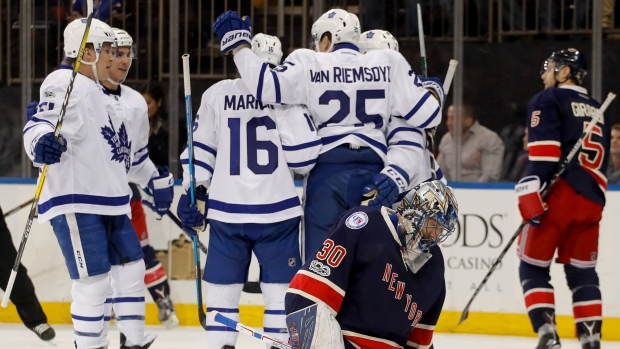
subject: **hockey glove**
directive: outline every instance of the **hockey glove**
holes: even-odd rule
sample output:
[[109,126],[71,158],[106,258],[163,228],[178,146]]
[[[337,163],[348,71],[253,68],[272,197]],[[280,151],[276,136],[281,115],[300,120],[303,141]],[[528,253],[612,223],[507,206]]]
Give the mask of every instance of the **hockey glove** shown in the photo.
[[168,211],[173,200],[174,192],[173,186],[174,184],[174,179],[166,166],[158,167],[159,175],[150,179],[147,186],[148,190],[144,190],[151,196],[146,199],[142,200],[142,203],[158,215],[157,219],[160,220]]
[[527,176],[522,178],[515,187],[515,191],[518,197],[518,205],[522,218],[530,224],[535,227],[539,226],[542,218],[547,212],[548,209],[546,203],[542,200],[540,184],[540,180],[538,176]]
[[433,77],[423,78],[425,77],[420,77],[421,83],[424,88],[425,88],[436,98],[440,105],[440,108],[443,108],[445,98],[445,94],[443,89],[443,85],[439,78]]
[[402,169],[392,165],[385,168],[378,174],[373,177],[370,183],[363,188],[362,195],[367,199],[361,202],[363,206],[379,207],[383,206],[390,207],[395,203],[398,197],[399,193],[404,192],[408,186],[408,182],[406,174]]
[[26,113],[27,121],[30,121],[33,116],[37,113],[38,107],[38,101],[35,100],[35,101],[30,102],[27,106]]
[[228,11],[217,17],[213,25],[214,30],[221,41],[221,50],[223,56],[228,55],[233,53],[232,50],[242,45],[247,45],[247,47],[251,47],[252,35],[251,36],[252,27],[250,18],[246,16],[241,19],[236,11]]
[[191,200],[190,196],[187,192],[181,195],[177,208],[177,214],[182,223],[183,230],[191,236],[196,236],[197,232],[204,231],[208,222],[207,218],[208,206],[208,195],[203,187],[201,186],[195,189],[195,205],[191,205]]
[[57,140],[54,136],[54,132],[50,132],[43,135],[34,141],[31,151],[35,163],[50,165],[60,162],[60,158],[63,152],[67,150],[66,146],[67,142],[62,135],[59,135]]

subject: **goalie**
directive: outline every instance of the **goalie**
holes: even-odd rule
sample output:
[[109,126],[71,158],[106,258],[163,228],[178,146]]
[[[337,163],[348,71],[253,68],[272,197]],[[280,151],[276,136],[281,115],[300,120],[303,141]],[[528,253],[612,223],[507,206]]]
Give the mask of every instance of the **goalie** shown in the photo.
[[405,197],[396,211],[386,208],[359,207],[344,214],[314,257],[305,264],[293,279],[287,292],[285,303],[288,329],[292,348],[320,348],[325,349],[348,348],[432,348],[433,331],[442,309],[446,291],[444,276],[444,264],[441,251],[437,244],[443,241],[454,231],[457,219],[458,207],[450,188],[440,181],[433,181],[420,184]]

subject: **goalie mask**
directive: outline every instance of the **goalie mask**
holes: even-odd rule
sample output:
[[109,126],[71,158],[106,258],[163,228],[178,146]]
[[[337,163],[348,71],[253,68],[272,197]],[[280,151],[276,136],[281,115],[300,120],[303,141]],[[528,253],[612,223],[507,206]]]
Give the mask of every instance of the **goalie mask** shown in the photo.
[[[412,271],[416,272],[430,256],[429,252],[432,246],[442,242],[454,232],[458,216],[458,204],[450,188],[440,181],[436,180],[421,184],[408,193],[398,206],[397,210],[400,215],[399,222],[399,235],[401,242],[403,259]],[[423,261],[420,261],[420,257],[425,257]]]

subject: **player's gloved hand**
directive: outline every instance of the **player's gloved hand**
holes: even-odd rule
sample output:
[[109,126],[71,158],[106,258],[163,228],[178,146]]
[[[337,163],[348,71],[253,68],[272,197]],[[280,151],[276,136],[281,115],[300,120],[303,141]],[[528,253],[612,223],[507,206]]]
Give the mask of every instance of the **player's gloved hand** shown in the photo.
[[242,45],[247,45],[247,47],[251,47],[251,43],[252,37],[251,33],[252,29],[250,18],[246,16],[240,19],[238,12],[229,10],[218,17],[214,23],[213,28],[221,42],[221,47],[222,55],[227,55],[232,54],[234,49]]
[[26,114],[27,121],[30,121],[33,115],[34,116],[35,115],[38,109],[38,100],[37,102],[36,100],[31,102],[27,105]]
[[363,197],[367,198],[360,203],[365,206],[379,207],[383,206],[390,207],[395,203],[400,193],[405,191],[408,185],[407,177],[404,171],[396,166],[392,165],[386,167],[378,174],[373,177],[370,183],[363,188],[362,193]]
[[421,81],[423,87],[427,89],[437,100],[439,103],[441,108],[443,108],[445,98],[445,94],[443,89],[443,85],[439,78],[433,77],[419,77]]
[[208,195],[204,187],[200,186],[195,190],[195,205],[191,205],[191,201],[190,194],[187,192],[181,195],[177,208],[177,214],[182,223],[183,230],[191,236],[196,236],[198,232],[204,231],[208,222],[207,218],[208,206]]
[[151,178],[147,186],[147,190],[145,190],[149,196],[148,198],[142,200],[142,203],[158,215],[157,219],[160,220],[168,211],[173,200],[174,192],[173,188],[174,180],[167,167],[158,167],[159,175]]
[[31,152],[34,158],[34,162],[49,165],[60,162],[61,154],[67,150],[66,146],[67,142],[62,135],[59,135],[57,140],[54,136],[54,132],[50,132],[41,136],[33,142]]
[[542,199],[541,193],[542,189],[540,185],[540,180],[538,176],[526,176],[519,181],[515,187],[515,191],[518,197],[518,205],[522,218],[530,224],[534,226],[539,226],[542,218],[547,212],[548,209],[546,204]]

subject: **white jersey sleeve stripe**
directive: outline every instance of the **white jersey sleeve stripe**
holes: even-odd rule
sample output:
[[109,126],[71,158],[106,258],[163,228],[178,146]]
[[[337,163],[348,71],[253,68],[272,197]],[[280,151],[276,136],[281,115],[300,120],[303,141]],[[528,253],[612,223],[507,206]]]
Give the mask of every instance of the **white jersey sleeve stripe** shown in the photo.
[[214,156],[218,155],[217,154],[217,152],[212,148],[203,143],[194,141],[193,144],[194,146],[206,151],[210,153]]
[[[211,173],[213,173],[213,168],[207,164],[201,161],[194,159],[194,165],[202,168],[210,172]],[[181,162],[182,165],[189,165],[189,159],[182,159]]]
[[314,164],[317,162],[317,159],[312,159],[314,160],[309,160],[304,162],[294,163],[292,163],[288,162],[287,165],[292,168],[299,168]]
[[138,150],[134,152],[134,156],[135,155],[147,149],[148,148],[148,144],[146,145],[140,149],[138,149]]
[[438,106],[429,118],[423,123],[418,127],[423,128],[424,128],[431,124],[433,122],[437,115],[442,115],[440,114],[441,108],[441,106]]
[[281,95],[279,79],[278,78],[276,72],[272,71],[271,70],[272,77],[273,75],[274,87],[275,91],[276,103],[280,104],[281,102]]
[[423,96],[411,110],[403,117],[405,120],[409,120],[424,104],[429,97],[431,96],[430,92],[426,92]]
[[319,145],[319,146],[322,145],[322,141],[320,139],[318,140],[306,143],[295,145],[294,146],[282,145],[282,149],[285,151],[292,151],[309,148]]
[[264,78],[268,65],[267,63],[263,63],[261,67],[261,71],[260,71],[257,89],[256,98],[258,102],[262,103],[262,92],[263,88]]
[[44,123],[48,124],[53,128],[55,128],[55,125],[51,123],[51,122],[47,120],[41,119],[38,118],[33,116],[30,120],[31,121],[35,123]]
[[380,150],[385,154],[387,153],[387,147],[383,144],[372,139],[364,135],[356,133],[348,133],[350,134],[345,134],[330,136],[322,138],[323,145],[327,145],[336,142],[345,137],[352,135],[364,140],[366,142],[370,144],[374,147]]
[[419,129],[406,127],[399,127],[397,128],[396,128],[390,132],[387,138],[387,143],[389,144],[391,139],[397,134],[395,133],[404,132],[414,132],[420,134],[418,135],[422,135],[422,133]]
[[424,147],[420,144],[416,142],[406,141],[399,141],[390,145],[398,145],[413,146],[422,149],[424,149]]
[[147,152],[139,159],[131,164],[131,166],[136,166],[142,163],[148,159],[149,159],[149,153]]

